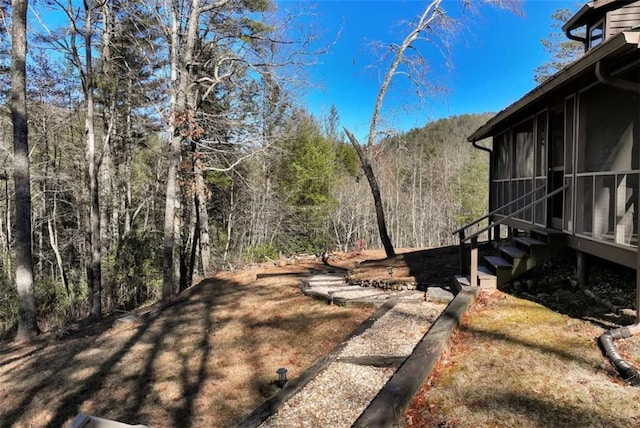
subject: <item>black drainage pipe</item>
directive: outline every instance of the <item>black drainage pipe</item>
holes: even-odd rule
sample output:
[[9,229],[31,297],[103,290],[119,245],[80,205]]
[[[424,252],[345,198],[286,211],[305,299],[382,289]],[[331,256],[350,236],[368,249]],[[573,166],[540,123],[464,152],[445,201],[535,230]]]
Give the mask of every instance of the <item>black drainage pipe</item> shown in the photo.
[[615,344],[615,340],[631,337],[634,334],[631,327],[621,327],[619,328],[607,331],[598,338],[598,342],[603,352],[615,367],[624,381],[633,386],[640,387],[640,372],[631,364],[622,357]]

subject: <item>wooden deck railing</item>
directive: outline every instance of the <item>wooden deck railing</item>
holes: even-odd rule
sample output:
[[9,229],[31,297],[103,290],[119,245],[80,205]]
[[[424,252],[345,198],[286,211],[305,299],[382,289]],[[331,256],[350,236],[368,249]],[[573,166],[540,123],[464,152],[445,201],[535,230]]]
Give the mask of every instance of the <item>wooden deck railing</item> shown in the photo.
[[[547,194],[540,199],[536,199],[523,207],[501,218],[469,236],[465,236],[465,230],[483,220],[501,212],[509,206],[545,188],[541,186],[526,194],[506,204],[476,220],[456,230],[452,234],[459,234],[461,274],[467,274],[467,266],[469,266],[470,284],[477,285],[478,263],[478,237],[489,230],[504,223],[518,214],[554,196],[567,188],[567,184]],[[467,258],[466,242],[470,243],[469,255],[469,263],[466,262]]]

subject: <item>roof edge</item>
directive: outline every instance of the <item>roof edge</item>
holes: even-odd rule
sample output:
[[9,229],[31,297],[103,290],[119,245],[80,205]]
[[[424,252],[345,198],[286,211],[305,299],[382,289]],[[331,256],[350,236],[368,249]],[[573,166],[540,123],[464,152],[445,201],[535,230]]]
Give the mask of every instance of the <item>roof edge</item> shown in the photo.
[[605,42],[588,52],[581,58],[573,63],[568,65],[556,73],[546,81],[533,89],[516,101],[498,113],[467,138],[468,142],[478,141],[493,135],[492,132],[497,125],[507,119],[543,96],[565,83],[576,75],[594,66],[599,61],[606,58],[622,49],[634,46],[640,50],[640,32],[633,31],[631,32],[621,32]]
[[583,17],[589,12],[594,9],[594,5],[592,1],[586,4],[567,21],[562,27],[563,32],[567,33],[566,32],[584,25],[585,24],[577,24],[575,23],[580,22]]

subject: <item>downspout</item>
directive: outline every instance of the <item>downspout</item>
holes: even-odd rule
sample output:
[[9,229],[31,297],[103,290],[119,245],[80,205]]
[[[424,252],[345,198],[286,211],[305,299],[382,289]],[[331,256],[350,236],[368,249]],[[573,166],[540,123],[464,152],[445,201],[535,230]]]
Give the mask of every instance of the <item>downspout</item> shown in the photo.
[[569,28],[565,30],[565,34],[567,38],[571,40],[580,42],[583,44],[585,52],[586,52],[588,48],[587,39],[586,37],[582,37],[578,36],[572,34],[570,28]]
[[491,155],[492,151],[492,150],[482,146],[478,145],[476,140],[473,140],[472,142],[472,146],[477,149],[487,152]]
[[[640,372],[632,364],[625,360],[619,352],[615,344],[615,340],[627,338],[640,333],[640,248],[637,252],[636,281],[636,320],[634,324],[629,326],[625,326],[607,331],[598,338],[598,342],[606,356],[616,368],[622,378],[628,383],[633,386],[640,386]],[[603,71],[601,61],[597,61],[595,71],[598,81],[606,85],[640,94],[640,84],[633,82],[607,76]],[[637,222],[640,229],[640,215]]]
[[[492,150],[488,148],[481,146],[477,144],[477,140],[473,139],[472,142],[472,146],[477,149],[483,151],[487,152],[489,155],[489,177],[488,200],[488,206],[490,209],[493,195],[492,194],[492,176],[493,172],[492,169],[491,160]],[[494,237],[493,234],[493,230],[489,229],[488,235],[489,241],[492,241]],[[491,222],[491,218],[489,218],[487,222]]]
[[609,76],[604,69],[602,61],[597,61],[595,68],[595,73],[598,80],[602,84],[626,91],[630,91],[635,93],[640,94],[640,83],[635,82],[626,80],[619,78]]

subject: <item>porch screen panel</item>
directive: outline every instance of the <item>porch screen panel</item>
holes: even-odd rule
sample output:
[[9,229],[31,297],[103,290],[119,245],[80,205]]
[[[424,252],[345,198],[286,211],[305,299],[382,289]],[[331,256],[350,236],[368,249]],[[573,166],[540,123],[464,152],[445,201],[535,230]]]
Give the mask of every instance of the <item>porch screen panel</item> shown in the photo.
[[[510,162],[511,153],[510,146],[509,134],[506,132],[495,137],[493,144],[493,157],[492,184],[494,191],[494,203],[493,210],[503,207],[509,201],[510,189],[510,179],[511,175]],[[499,212],[498,215],[509,215],[509,208]]]
[[588,236],[592,236],[593,222],[593,176],[581,176],[577,178],[577,193],[579,196],[576,201],[576,233]]
[[565,103],[565,141],[565,174],[573,174],[573,158],[574,138],[575,114],[574,109],[575,97],[569,97]]
[[563,230],[572,234],[573,230],[573,217],[572,213],[573,203],[573,181],[572,177],[565,177],[564,183],[566,187],[564,193],[565,197],[564,202],[564,211]]
[[508,179],[510,175],[509,166],[509,149],[507,135],[505,132],[494,139],[494,180],[501,180]]
[[490,202],[489,211],[493,211],[494,210],[499,206],[500,206],[500,198],[499,191],[501,190],[499,186],[498,187],[498,183],[492,182],[491,185],[491,198]]
[[545,112],[537,115],[536,122],[536,177],[544,177],[547,173],[547,135],[547,112]]
[[[542,190],[537,190],[534,196],[535,200],[541,201],[546,193],[547,161],[547,111],[536,115],[536,144],[535,177],[533,188],[532,190],[540,187],[545,186]],[[533,223],[546,227],[546,199],[533,205]]]
[[[530,119],[514,128],[513,133],[514,142],[512,180],[512,189],[511,200],[522,197],[523,199],[516,203],[513,212],[525,208],[531,201],[531,197],[524,197],[532,188],[534,172],[534,155],[535,151],[533,127],[534,119]],[[513,216],[518,219],[528,221],[532,221],[532,208],[530,207]]]
[[530,120],[514,128],[514,168],[512,178],[522,178],[533,177],[534,148],[533,133],[533,120]]
[[[533,190],[533,179],[528,179],[523,181],[524,187],[524,195],[530,194]],[[532,214],[533,208],[528,208],[530,209],[525,210],[523,214],[524,214],[524,220],[531,222],[532,220]],[[525,197],[524,200],[524,206],[530,206],[533,201],[533,194]]]
[[[546,225],[546,200],[536,204],[534,207],[534,222],[539,225]],[[543,185],[542,189],[536,191],[535,196],[536,200],[540,200],[545,197],[546,191],[546,178],[541,178],[537,177],[535,181],[535,188],[537,189]]]
[[614,175],[595,176],[594,203],[593,228],[593,237],[606,241],[614,241],[615,205],[616,201],[615,196],[615,185],[616,181]]
[[[504,206],[507,202],[509,198],[509,194],[510,190],[509,187],[509,181],[503,181],[499,183],[498,183],[501,189],[501,197],[502,197],[500,205],[501,207]],[[502,212],[502,214],[508,214],[509,210],[507,209]]]
[[579,94],[579,115],[577,148],[576,201],[576,234],[588,236],[598,240],[628,246],[637,246],[638,240],[637,222],[638,218],[638,183],[640,172],[640,103],[632,93],[598,84]]
[[599,84],[580,94],[580,111],[578,165],[578,173],[640,170],[640,103],[631,93]]
[[564,170],[565,174],[564,207],[563,213],[564,217],[563,222],[563,229],[565,232],[574,233],[574,214],[573,210],[574,200],[573,176],[574,170],[574,157],[575,137],[576,115],[575,108],[576,96],[571,96],[565,100],[565,166]]
[[616,178],[616,205],[615,228],[615,242],[619,244],[631,246],[637,246],[638,242],[638,209],[640,201],[639,198],[639,174],[619,174]]

